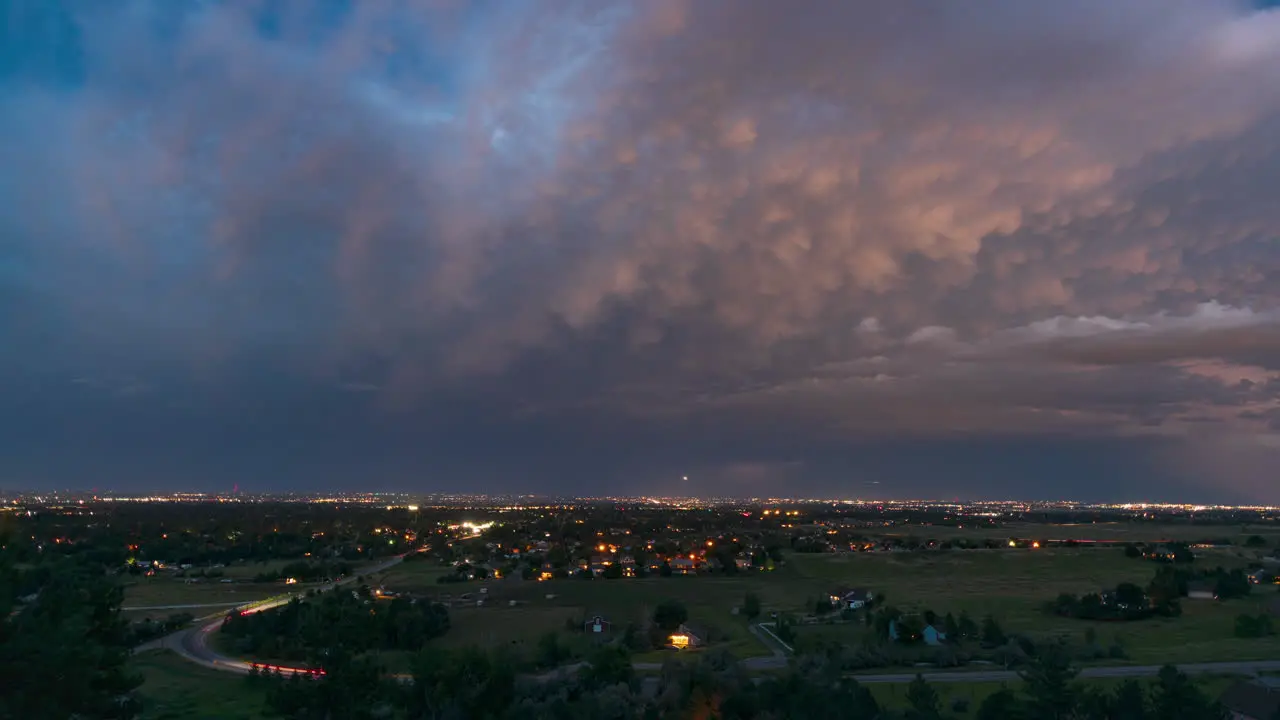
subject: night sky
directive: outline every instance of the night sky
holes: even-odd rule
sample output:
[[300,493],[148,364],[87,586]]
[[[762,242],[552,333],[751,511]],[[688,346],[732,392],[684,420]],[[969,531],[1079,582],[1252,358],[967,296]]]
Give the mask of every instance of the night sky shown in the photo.
[[629,493],[1280,502],[1280,11],[1237,0],[981,0],[633,0],[116,1],[0,0],[0,488],[377,489],[606,494]]

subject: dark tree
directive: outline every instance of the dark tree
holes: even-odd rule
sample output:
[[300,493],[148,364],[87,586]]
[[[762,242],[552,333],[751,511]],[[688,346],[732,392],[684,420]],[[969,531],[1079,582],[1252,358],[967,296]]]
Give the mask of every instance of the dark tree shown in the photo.
[[1150,705],[1146,691],[1141,684],[1133,680],[1126,680],[1116,688],[1110,699],[1107,717],[1111,720],[1147,720],[1150,716]]
[[959,623],[953,614],[949,612],[943,617],[943,630],[949,640],[958,641],[963,638]]
[[1145,592],[1138,585],[1128,582],[1117,585],[1115,593],[1116,602],[1125,605],[1139,607],[1145,607],[1147,603],[1147,597]]
[[1172,665],[1167,665],[1160,670],[1153,697],[1153,716],[1162,720],[1220,720],[1223,712],[1216,702],[1210,700],[1190,678]]
[[656,626],[666,631],[674,631],[688,619],[688,612],[683,604],[675,600],[665,600],[655,608],[653,620]]
[[15,599],[25,581],[21,573],[0,566],[0,575],[9,581],[0,581],[0,687],[0,717],[27,718],[60,718],[87,717],[113,719],[133,718],[140,709],[134,692],[142,680],[126,670],[128,629],[120,617],[121,589],[101,575],[81,567],[63,567],[37,582],[37,598],[21,605]]
[[936,690],[924,680],[922,676],[917,674],[916,678],[909,684],[906,695],[909,708],[906,716],[911,720],[941,720],[941,700]]
[[1001,689],[986,697],[979,707],[975,716],[976,720],[1018,720],[1024,716],[1022,705],[1015,693],[1003,686]]
[[633,669],[629,657],[624,647],[606,646],[600,648],[592,654],[586,665],[581,670],[580,677],[584,686],[590,689],[596,689],[611,685],[630,683],[634,675]]
[[1073,682],[1079,671],[1071,667],[1066,649],[1059,645],[1048,645],[1040,649],[1026,669],[1019,673],[1025,684],[1025,692],[1028,698],[1028,710],[1033,717],[1049,720],[1059,720],[1071,717],[1079,697],[1079,691]]
[[990,646],[998,646],[1007,643],[1007,638],[999,624],[992,616],[988,615],[984,619],[982,624],[981,637],[983,643]]

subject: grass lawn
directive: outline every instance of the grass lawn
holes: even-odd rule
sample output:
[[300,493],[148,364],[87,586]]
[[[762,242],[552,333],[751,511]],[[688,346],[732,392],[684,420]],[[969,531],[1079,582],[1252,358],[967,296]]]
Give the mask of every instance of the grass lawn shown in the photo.
[[[1016,692],[1021,690],[1021,682],[1002,683],[986,682],[982,683],[933,683],[932,687],[939,693],[944,714],[962,717],[975,717],[978,708],[987,697],[1005,687]],[[898,711],[908,708],[907,698],[908,684],[866,684],[882,707]],[[1226,676],[1202,676],[1192,678],[1205,694],[1212,698],[1217,697],[1239,678]],[[1107,691],[1113,691],[1123,680],[1107,678],[1080,680],[1079,684],[1089,688]],[[953,712],[953,705],[958,699],[968,703],[967,711],[963,713]],[[1143,678],[1138,681],[1149,687],[1155,682],[1154,678]]]
[[817,597],[822,594],[816,583],[809,583],[785,567],[772,573],[755,573],[726,577],[702,576],[650,577],[638,579],[588,580],[571,579],[543,582],[491,583],[491,603],[497,607],[482,612],[501,612],[510,599],[521,603],[512,612],[555,608],[558,612],[553,613],[561,625],[566,617],[578,618],[599,614],[608,619],[619,633],[628,622],[639,623],[651,617],[655,608],[666,599],[678,600],[687,607],[690,622],[701,624],[724,637],[717,644],[725,646],[738,657],[765,655],[771,652],[748,632],[746,618],[733,613],[748,593],[757,593],[765,607],[800,607],[808,596]]
[[450,631],[433,642],[434,646],[449,648],[476,647],[487,649],[503,646],[530,647],[543,635],[549,632],[558,632],[566,630],[566,621],[578,617],[574,609],[560,606],[545,607],[527,607],[455,608],[450,611]]
[[[582,635],[565,631],[567,621],[602,614],[619,634],[629,622],[639,623],[652,616],[654,608],[665,599],[678,599],[688,608],[690,621],[703,624],[725,636],[719,643],[740,658],[770,653],[748,632],[745,618],[732,614],[749,591],[758,594],[767,607],[800,607],[810,592],[814,598],[822,595],[821,583],[803,578],[785,567],[772,573],[755,573],[732,577],[651,577],[639,579],[591,580],[568,579],[544,582],[511,580],[442,584],[435,579],[452,570],[431,563],[413,562],[397,566],[369,580],[396,591],[420,593],[441,599],[452,597],[450,633],[436,642],[445,647],[530,646],[546,632],[564,632],[562,640],[571,643]],[[471,594],[472,601],[486,596],[486,607],[480,608],[458,599],[463,594]],[[798,592],[796,581],[805,588]]]
[[[905,610],[929,608],[939,613],[968,611],[976,620],[991,613],[1007,631],[1037,636],[1064,635],[1080,639],[1091,626],[1101,643],[1109,644],[1118,639],[1127,649],[1132,663],[1199,662],[1272,658],[1280,654],[1280,637],[1244,640],[1233,637],[1235,617],[1242,613],[1259,614],[1276,591],[1266,586],[1248,599],[1226,602],[1182,600],[1182,617],[1125,623],[1087,622],[1047,615],[1040,608],[1062,592],[1083,594],[1128,581],[1145,586],[1157,569],[1154,564],[1124,557],[1118,549],[1052,549],[1036,550],[958,551],[947,553],[916,553],[792,555],[790,564],[797,574],[834,586],[862,587],[883,594],[889,603]],[[810,626],[799,631],[856,641],[865,630],[858,626]],[[1203,565],[1233,564],[1217,558]]]
[[277,572],[287,565],[298,562],[298,559],[277,559],[264,562],[239,562],[230,564],[220,569],[225,578],[238,579],[252,579],[262,573],[273,573]]
[[215,580],[189,584],[178,578],[158,576],[137,578],[126,584],[123,604],[124,608],[173,605],[250,602],[267,598],[298,587],[274,583],[267,584],[221,583]]
[[256,720],[267,717],[261,713],[264,702],[263,696],[259,690],[247,687],[244,678],[203,668],[184,660],[170,651],[162,650],[135,655],[130,662],[131,668],[144,676],[144,682],[140,689],[144,704],[143,720]]
[[450,566],[443,566],[426,559],[414,559],[396,565],[383,572],[367,577],[366,582],[372,586],[382,585],[389,590],[412,593],[432,593],[441,592],[442,585],[437,582],[437,578],[450,574],[455,570]]
[[[1118,548],[1050,548],[912,553],[793,554],[776,571],[729,576],[647,577],[642,579],[525,581],[507,580],[442,584],[435,580],[451,570],[426,561],[411,561],[366,579],[367,584],[451,601],[452,630],[433,644],[448,648],[472,646],[527,651],[547,632],[559,632],[564,643],[585,650],[589,639],[565,628],[567,623],[600,613],[620,634],[628,623],[646,620],[662,600],[675,599],[685,604],[691,619],[723,637],[716,643],[742,658],[770,653],[748,630],[746,619],[733,613],[748,592],[760,596],[766,615],[771,609],[807,615],[817,600],[839,586],[868,588],[904,610],[929,608],[939,613],[966,611],[977,620],[994,614],[1005,630],[1039,637],[1064,636],[1080,641],[1090,627],[1104,646],[1120,641],[1134,664],[1262,659],[1280,656],[1280,637],[1242,640],[1234,637],[1234,620],[1240,613],[1260,614],[1276,591],[1267,586],[1248,599],[1228,602],[1184,600],[1182,617],[1125,623],[1082,622],[1045,614],[1041,607],[1062,592],[1086,594],[1127,581],[1146,586],[1158,565],[1126,557]],[[185,602],[247,601],[278,593],[280,586],[178,585]],[[867,630],[859,624],[800,626],[799,636],[834,638],[856,645]],[[1229,554],[1205,553],[1197,566],[1238,565],[1244,561]],[[181,601],[152,587],[149,604]],[[475,600],[484,597],[486,607],[475,607]],[[136,586],[125,605],[140,593]]]

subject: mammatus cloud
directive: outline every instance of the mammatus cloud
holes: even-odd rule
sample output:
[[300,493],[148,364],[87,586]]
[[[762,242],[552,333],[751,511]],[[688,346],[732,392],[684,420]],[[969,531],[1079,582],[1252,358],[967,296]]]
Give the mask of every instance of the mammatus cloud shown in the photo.
[[31,41],[8,75],[0,128],[7,136],[0,190],[10,201],[0,231],[20,241],[0,274],[15,305],[34,308],[0,361],[84,373],[227,379],[249,367],[316,381],[403,411],[479,397],[497,415],[550,418],[562,413],[700,423],[749,410],[830,436],[989,434],[1174,435],[1213,450],[1221,437],[1272,453],[1280,385],[1280,209],[1270,195],[1280,176],[1280,16],[1227,0],[1099,0],[1053,6],[994,0],[979,15],[939,2],[656,2],[501,4],[377,2],[331,12],[322,4],[271,16],[255,3],[139,3],[61,13],[33,0],[14,7],[14,32],[56,16],[67,30],[58,47]]

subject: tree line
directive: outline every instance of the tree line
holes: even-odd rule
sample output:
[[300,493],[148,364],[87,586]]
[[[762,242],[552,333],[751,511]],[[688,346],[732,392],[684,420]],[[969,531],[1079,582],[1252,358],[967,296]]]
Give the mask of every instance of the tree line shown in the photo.
[[819,656],[799,656],[783,674],[752,677],[725,651],[707,651],[692,663],[667,661],[656,677],[638,678],[622,649],[605,646],[572,671],[540,675],[523,672],[520,662],[502,651],[484,652],[475,649],[423,652],[415,661],[411,677],[397,682],[382,674],[375,659],[341,657],[323,677],[256,672],[245,681],[266,691],[266,711],[273,716],[309,720],[396,718],[406,720],[535,720],[657,720],[665,718],[715,718],[719,720],[781,720],[785,718],[829,718],[835,720],[949,720],[960,717],[997,720],[1220,720],[1223,710],[1195,682],[1171,666],[1150,681],[1128,680],[1110,689],[1081,683],[1066,654],[1047,649],[1020,673],[1020,683],[991,692],[975,709],[963,697],[947,704],[938,688],[919,676],[905,690],[905,708],[887,708],[868,687]]
[[235,653],[276,660],[303,661],[321,664],[327,669],[334,656],[343,653],[354,655],[376,650],[419,650],[429,641],[448,632],[450,622],[447,608],[441,604],[407,599],[373,600],[366,587],[356,591],[340,590],[316,594],[304,600],[296,598],[284,606],[248,614],[230,613],[221,626],[221,633],[231,640],[231,648]]

